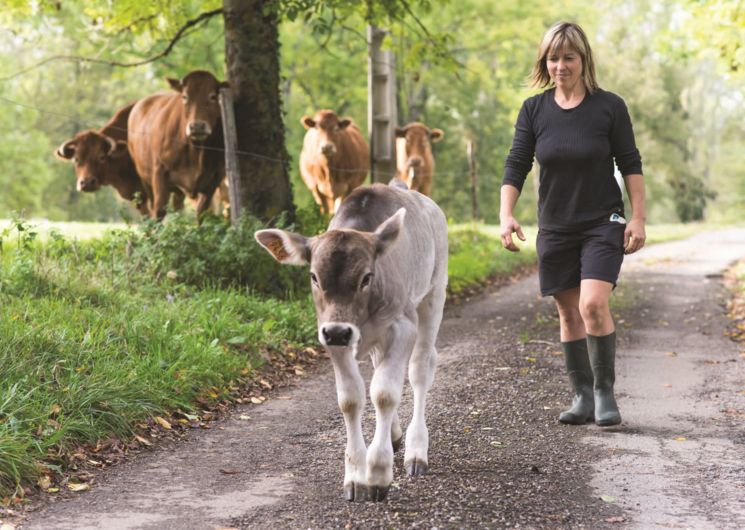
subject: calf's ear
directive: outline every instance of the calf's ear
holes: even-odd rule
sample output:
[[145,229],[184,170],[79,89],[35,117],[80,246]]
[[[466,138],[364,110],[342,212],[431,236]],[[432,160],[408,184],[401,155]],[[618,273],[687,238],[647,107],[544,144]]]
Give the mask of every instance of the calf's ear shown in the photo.
[[55,152],[55,156],[60,159],[65,160],[69,160],[73,158],[75,154],[76,145],[73,140],[68,140],[62,144]]
[[307,116],[303,116],[301,120],[301,124],[307,129],[314,128],[316,124],[316,122],[311,118]]
[[166,78],[167,81],[173,90],[180,93],[182,90],[183,86],[180,80],[172,78]]
[[375,231],[373,235],[375,242],[377,255],[383,255],[397,239],[401,231],[406,213],[405,208],[400,208],[397,212],[381,224]]
[[400,127],[396,127],[395,130],[395,136],[398,138],[405,138],[406,134],[406,128]]
[[444,131],[440,129],[432,129],[430,133],[430,139],[432,143],[437,142],[443,139],[444,135]]
[[347,118],[339,120],[338,124],[340,128],[340,129],[344,129],[350,125],[351,124],[351,120]]
[[256,241],[263,247],[279,262],[283,264],[304,266],[310,262],[310,250],[309,239],[301,235],[276,229],[258,230],[255,234]]

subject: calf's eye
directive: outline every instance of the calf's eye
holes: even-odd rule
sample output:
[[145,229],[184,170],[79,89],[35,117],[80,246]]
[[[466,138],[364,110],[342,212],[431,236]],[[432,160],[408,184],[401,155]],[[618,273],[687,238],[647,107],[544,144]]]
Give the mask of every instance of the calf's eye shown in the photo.
[[311,280],[314,285],[318,286],[318,280],[316,275],[314,274],[316,273],[311,272],[310,275]]
[[371,281],[373,277],[373,273],[366,273],[361,282],[360,289],[362,289],[370,285]]

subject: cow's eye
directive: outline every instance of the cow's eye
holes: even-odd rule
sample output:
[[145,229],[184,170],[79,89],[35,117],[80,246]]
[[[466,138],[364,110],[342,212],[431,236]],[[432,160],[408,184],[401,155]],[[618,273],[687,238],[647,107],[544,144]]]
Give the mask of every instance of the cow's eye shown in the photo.
[[311,280],[314,285],[316,286],[320,285],[318,283],[318,279],[315,273],[311,272],[310,275]]
[[360,285],[360,289],[364,289],[365,287],[369,286],[371,282],[373,277],[373,273],[367,273],[363,278]]

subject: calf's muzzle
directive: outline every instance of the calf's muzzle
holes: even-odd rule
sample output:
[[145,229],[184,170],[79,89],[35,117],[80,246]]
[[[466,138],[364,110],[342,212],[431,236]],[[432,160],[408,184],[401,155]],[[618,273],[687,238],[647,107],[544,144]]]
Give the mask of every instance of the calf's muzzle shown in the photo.
[[329,324],[321,326],[321,332],[325,346],[349,346],[353,335],[353,330],[351,326],[343,324]]

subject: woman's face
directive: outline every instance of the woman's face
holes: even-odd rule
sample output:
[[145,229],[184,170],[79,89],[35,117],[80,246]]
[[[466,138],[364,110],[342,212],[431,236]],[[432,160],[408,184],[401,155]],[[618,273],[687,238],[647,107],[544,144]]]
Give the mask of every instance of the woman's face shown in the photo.
[[582,60],[580,54],[572,48],[567,47],[549,52],[546,58],[547,67],[551,80],[555,83],[558,88],[571,89],[581,80],[582,70]]

